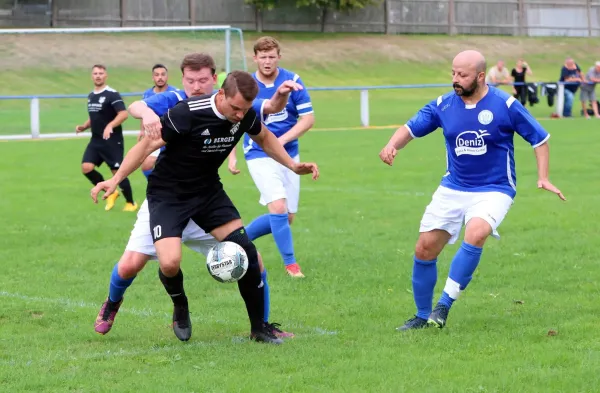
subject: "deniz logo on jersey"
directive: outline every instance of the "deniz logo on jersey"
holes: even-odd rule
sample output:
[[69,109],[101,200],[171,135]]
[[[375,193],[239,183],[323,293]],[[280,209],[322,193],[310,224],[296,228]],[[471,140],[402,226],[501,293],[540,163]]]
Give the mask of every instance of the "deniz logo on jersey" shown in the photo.
[[484,137],[491,135],[485,130],[481,130],[477,131],[465,131],[459,134],[456,139],[456,145],[455,152],[457,156],[464,155],[484,155],[487,151],[487,146]]
[[237,122],[239,123],[236,123],[231,127],[230,132],[233,136],[236,132],[237,132],[240,126],[240,123],[242,122]]
[[285,108],[280,112],[268,115],[266,120],[265,120],[264,124],[267,125],[274,122],[285,121],[288,117],[288,115],[287,108]]
[[105,102],[106,98],[105,96],[101,96],[99,99],[99,103],[102,104]]

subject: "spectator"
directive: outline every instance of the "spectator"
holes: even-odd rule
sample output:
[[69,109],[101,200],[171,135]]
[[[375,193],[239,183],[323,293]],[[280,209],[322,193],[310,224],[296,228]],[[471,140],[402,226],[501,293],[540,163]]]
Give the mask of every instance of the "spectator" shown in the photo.
[[572,108],[575,94],[579,86],[580,82],[582,82],[581,71],[580,67],[575,62],[572,58],[567,58],[564,65],[561,70],[560,79],[561,82],[571,82],[564,85],[564,96],[563,117],[572,117]]
[[506,84],[510,82],[510,76],[508,71],[506,67],[504,67],[504,62],[501,60],[499,60],[496,65],[490,68],[486,76],[486,83],[494,85],[502,84]]
[[581,85],[580,98],[582,106],[584,116],[589,119],[590,117],[589,113],[588,113],[586,104],[589,102],[592,107],[595,118],[600,118],[600,115],[598,111],[598,103],[596,99],[595,92],[595,87],[596,83],[600,83],[600,61],[597,61],[594,66],[589,69],[587,73],[583,78],[583,81]]
[[526,62],[520,59],[516,63],[516,67],[512,69],[511,73],[513,80],[517,85],[514,85],[514,97],[518,99],[525,106],[527,99],[527,87],[525,83],[526,74],[532,76],[532,70]]

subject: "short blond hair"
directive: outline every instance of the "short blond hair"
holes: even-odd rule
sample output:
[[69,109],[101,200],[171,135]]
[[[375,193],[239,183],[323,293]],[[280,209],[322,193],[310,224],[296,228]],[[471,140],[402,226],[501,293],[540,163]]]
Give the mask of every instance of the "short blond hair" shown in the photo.
[[269,36],[263,36],[255,42],[253,50],[256,56],[257,52],[270,51],[276,49],[278,54],[280,54],[280,45],[278,41],[274,38]]

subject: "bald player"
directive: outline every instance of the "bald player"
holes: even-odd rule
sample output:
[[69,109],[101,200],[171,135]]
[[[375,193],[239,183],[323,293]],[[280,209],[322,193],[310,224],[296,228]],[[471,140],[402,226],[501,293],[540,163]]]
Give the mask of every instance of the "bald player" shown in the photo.
[[[439,97],[426,105],[404,125],[397,130],[380,153],[381,160],[391,166],[398,152],[414,139],[423,137],[442,127],[447,151],[447,170],[424,213],[420,225],[420,233],[415,249],[412,277],[413,292],[417,314],[396,330],[402,331],[430,327],[444,328],[452,304],[469,283],[480,261],[484,244],[489,236],[499,237],[497,229],[510,209],[516,194],[516,182],[513,137],[516,132],[533,147],[537,162],[538,174],[537,187],[557,194],[560,199],[565,200],[563,193],[548,180],[549,150],[548,143],[549,135],[514,96],[485,84],[486,61],[480,52],[470,50],[459,53],[452,62],[453,91]],[[437,257],[446,245],[456,243],[464,222],[466,228],[462,244],[452,260],[444,290],[436,306],[432,311],[433,292],[437,279]]]

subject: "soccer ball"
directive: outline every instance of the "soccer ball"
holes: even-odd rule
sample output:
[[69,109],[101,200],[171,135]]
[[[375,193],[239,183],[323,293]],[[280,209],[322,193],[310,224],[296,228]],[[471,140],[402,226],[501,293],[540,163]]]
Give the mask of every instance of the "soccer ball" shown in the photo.
[[248,260],[247,255],[243,248],[234,242],[224,241],[217,244],[210,249],[207,256],[207,268],[212,277],[216,280],[223,283],[231,283],[236,282],[244,276],[248,269]]

